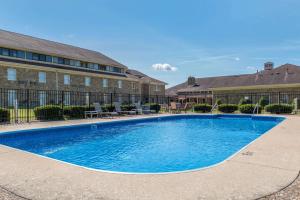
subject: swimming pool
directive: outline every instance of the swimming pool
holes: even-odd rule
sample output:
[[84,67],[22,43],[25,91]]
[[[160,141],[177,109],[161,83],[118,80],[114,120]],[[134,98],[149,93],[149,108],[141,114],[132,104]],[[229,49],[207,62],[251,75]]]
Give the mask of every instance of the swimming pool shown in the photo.
[[285,119],[278,117],[259,117],[244,115],[175,115],[164,117],[156,117],[145,119],[137,119],[121,121],[104,122],[95,124],[58,127],[43,129],[20,131],[5,133],[0,133],[0,144],[5,145],[51,158],[74,164],[89,168],[117,172],[142,173],[153,173],[174,172],[190,170],[211,166],[223,161],[272,128]]

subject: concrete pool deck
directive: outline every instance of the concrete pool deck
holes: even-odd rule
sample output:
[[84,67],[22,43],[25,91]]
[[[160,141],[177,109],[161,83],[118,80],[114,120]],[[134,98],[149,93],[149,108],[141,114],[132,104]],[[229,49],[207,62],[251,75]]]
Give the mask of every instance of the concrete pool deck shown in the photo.
[[[219,165],[209,168],[191,172],[146,175],[109,173],[90,170],[77,166],[46,158],[33,154],[0,145],[0,187],[28,199],[85,199],[134,200],[153,200],[212,199],[255,199],[275,192],[286,186],[296,178],[300,169],[300,117],[287,115],[287,119],[252,143],[234,156]],[[20,129],[20,130],[70,124],[90,123],[108,120],[94,119],[92,120],[82,120],[58,122],[45,122],[1,127],[0,132]]]

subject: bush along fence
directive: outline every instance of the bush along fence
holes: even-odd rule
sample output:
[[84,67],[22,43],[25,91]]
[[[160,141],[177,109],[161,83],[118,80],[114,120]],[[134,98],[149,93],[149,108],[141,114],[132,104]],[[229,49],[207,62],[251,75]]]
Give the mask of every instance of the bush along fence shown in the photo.
[[110,93],[90,92],[68,91],[37,90],[25,89],[26,90],[18,89],[0,89],[0,124],[7,123],[30,122],[38,120],[51,120],[74,119],[80,119],[85,117],[84,112],[94,110],[94,103],[99,103],[101,106],[103,111],[109,111],[111,112],[115,110],[114,104],[117,102],[121,105],[121,110],[128,111],[134,109],[136,104],[151,106],[150,109],[159,112],[160,108],[160,105],[165,104],[169,105],[171,99],[165,96],[153,95],[130,94],[126,93]]
[[218,105],[218,111],[225,113],[233,113],[237,111],[241,113],[250,114],[255,114],[264,112],[274,114],[286,114],[297,113],[300,108],[300,91],[295,91],[293,92],[280,92],[258,93],[243,93],[221,94],[215,94],[213,103]]

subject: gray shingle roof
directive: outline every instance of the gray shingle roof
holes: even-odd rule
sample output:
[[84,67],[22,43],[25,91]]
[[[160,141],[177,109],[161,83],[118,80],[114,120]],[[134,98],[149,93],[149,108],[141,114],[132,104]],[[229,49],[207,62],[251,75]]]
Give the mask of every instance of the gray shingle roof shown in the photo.
[[128,71],[127,69],[127,74],[130,74],[138,78],[144,82],[147,83],[151,82],[161,84],[166,84],[164,85],[168,84],[164,82],[154,78],[147,76],[149,75],[144,74],[141,72],[136,70],[130,69]]
[[227,76],[212,77],[202,78],[197,78],[196,82],[198,86],[188,86],[187,82],[177,85],[166,90],[166,94],[172,96],[176,95],[178,91],[179,92],[187,92],[216,89],[232,87],[242,87],[264,85],[292,84],[299,83],[300,85],[300,67],[295,65],[290,64],[286,64],[275,68],[272,70],[264,70],[257,73],[252,74],[248,74]]
[[77,47],[70,45],[60,43],[47,40],[25,35],[7,31],[0,29],[0,46],[4,47],[17,49],[30,51],[34,52],[39,53],[54,55],[63,57],[73,59],[100,64],[120,67],[127,68],[127,67],[116,61],[98,52]]

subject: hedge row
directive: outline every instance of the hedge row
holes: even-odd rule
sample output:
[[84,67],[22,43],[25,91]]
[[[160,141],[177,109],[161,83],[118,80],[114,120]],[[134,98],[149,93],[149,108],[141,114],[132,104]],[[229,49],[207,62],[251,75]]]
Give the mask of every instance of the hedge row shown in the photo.
[[37,107],[34,109],[34,113],[35,115],[38,120],[59,120],[63,119],[63,111],[61,107],[60,106],[52,105],[45,105],[47,106]]
[[0,109],[0,121],[1,123],[5,123],[10,121],[10,114],[9,110],[1,108]]
[[238,110],[238,105],[234,104],[222,104],[218,106],[218,110],[221,112],[226,113],[233,113]]
[[268,112],[269,112],[273,114],[289,114],[293,112],[293,106],[289,104],[272,104],[265,106],[265,110]]
[[211,111],[212,110],[212,106],[208,104],[195,104],[193,108],[194,112],[207,113]]
[[[94,106],[89,107],[87,106],[65,106],[63,110],[60,106],[52,105],[48,105],[46,106],[38,107],[34,109],[34,113],[37,119],[40,120],[59,120],[64,118],[65,117],[70,119],[83,118],[84,118],[85,114],[85,111],[94,110]],[[113,105],[107,104],[101,106],[103,112],[111,112],[115,111],[115,106]],[[136,108],[134,105],[121,105],[121,110],[125,111],[129,111],[132,110]],[[155,110],[158,113],[160,110],[160,105],[158,104],[153,103],[151,104],[147,104],[145,105],[149,105],[151,110]],[[0,111],[0,116],[1,118],[1,113],[5,113]]]

